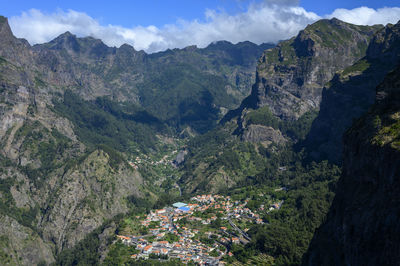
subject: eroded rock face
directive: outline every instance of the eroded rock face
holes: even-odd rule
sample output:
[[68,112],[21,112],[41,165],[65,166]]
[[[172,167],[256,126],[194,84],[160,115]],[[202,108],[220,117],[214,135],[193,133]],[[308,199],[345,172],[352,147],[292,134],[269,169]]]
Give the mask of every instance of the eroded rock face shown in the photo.
[[183,150],[179,151],[174,161],[173,162],[174,165],[177,166],[181,165],[185,161],[185,157],[188,153],[188,151],[186,150]]
[[351,65],[364,56],[370,40],[374,33],[382,26],[370,27],[362,27],[345,23],[336,19],[322,20],[308,26],[295,37],[288,41],[282,42],[275,48],[265,51],[258,64],[256,82],[251,93],[255,99],[257,108],[264,106],[269,106],[273,114],[283,119],[296,120],[306,112],[312,109],[318,108],[321,101],[322,90],[325,84],[332,79],[335,73]]
[[73,246],[105,221],[128,211],[127,197],[132,196],[140,197],[143,183],[140,173],[123,163],[111,163],[110,155],[100,149],[91,151],[77,138],[71,121],[54,112],[52,100],[54,93],[62,92],[59,86],[71,84],[71,73],[55,75],[53,79],[61,82],[52,83],[39,73],[50,71],[45,62],[38,62],[39,56],[26,41],[17,39],[13,36],[5,18],[0,17],[0,180],[0,199],[1,203],[0,222],[0,265],[5,257],[10,264],[34,265],[44,262],[48,264],[54,262],[54,256],[63,249]]
[[303,262],[304,265],[397,265],[400,260],[400,226],[398,222],[400,213],[400,133],[399,129],[400,121],[400,66],[395,71],[389,74],[377,90],[376,103],[367,115],[355,122],[344,138],[344,149],[343,172],[338,184],[337,193],[330,210],[325,224],[318,229]]
[[[272,141],[277,140],[277,127],[269,123],[274,120],[261,122],[262,126],[272,126],[275,130],[265,130],[261,132],[259,127],[247,128],[246,116],[250,112],[263,108],[268,108],[274,117],[283,123],[290,123],[306,116],[310,113],[319,111],[326,89],[335,78],[338,73],[351,66],[365,56],[370,42],[374,35],[382,26],[362,27],[349,24],[335,19],[322,20],[308,26],[295,37],[279,44],[274,48],[265,51],[258,63],[256,75],[256,81],[252,88],[251,95],[244,100],[239,108],[230,112],[222,119],[222,123],[229,121],[233,118],[237,118],[238,127],[237,132],[244,140],[248,139],[252,142],[256,139]],[[327,159],[338,158],[337,154],[340,154],[340,146],[335,142],[336,146],[325,143],[325,136],[333,137],[338,132],[338,139],[349,125],[348,123],[339,123],[338,129],[331,132],[326,128],[327,133],[313,135],[308,139],[313,145],[314,139],[322,139],[317,152],[314,148],[315,157]],[[354,113],[350,118],[361,115],[365,107],[355,104]],[[372,103],[373,97],[371,93],[366,93],[365,99],[367,108]],[[257,128],[257,138],[250,137],[255,128]],[[295,142],[299,141],[291,136],[283,136],[287,139],[291,139]],[[358,97],[357,92],[344,100]],[[335,155],[329,157],[332,149],[337,149],[331,152]],[[323,109],[328,101],[325,99]]]
[[242,136],[243,140],[255,143],[261,143],[266,146],[268,146],[273,143],[280,145],[285,143],[287,141],[284,137],[280,131],[268,126],[256,125],[248,125]]
[[58,248],[71,248],[86,235],[116,215],[128,211],[125,201],[127,195],[131,195],[140,196],[139,188],[142,183],[140,175],[128,168],[114,169],[109,165],[109,155],[101,150],[97,150],[92,153],[78,166],[70,170],[65,173],[61,182],[58,180],[58,176],[54,176],[51,182],[55,184],[52,189],[53,191],[48,195],[49,201],[46,207],[49,211],[42,219],[39,226],[43,228],[43,238],[49,241],[53,239],[56,243]]

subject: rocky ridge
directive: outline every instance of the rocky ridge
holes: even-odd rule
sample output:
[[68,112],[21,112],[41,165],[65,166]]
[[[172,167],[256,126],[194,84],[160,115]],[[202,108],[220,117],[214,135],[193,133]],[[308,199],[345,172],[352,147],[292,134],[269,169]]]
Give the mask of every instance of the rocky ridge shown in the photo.
[[[36,62],[43,67],[40,72],[40,78],[45,81],[58,87],[71,89],[83,99],[90,100],[103,96],[107,96],[116,101],[139,105],[154,116],[172,126],[182,129],[189,125],[196,131],[203,132],[213,126],[227,110],[237,106],[243,98],[249,94],[249,89],[255,78],[256,61],[264,49],[274,46],[269,44],[256,45],[249,42],[243,42],[235,45],[225,41],[217,42],[202,49],[193,46],[182,49],[175,49],[147,55],[144,51],[136,51],[132,46],[125,44],[118,48],[106,46],[102,41],[91,37],[79,38],[67,32],[48,43],[33,46],[31,50],[36,56]],[[198,109],[203,109],[204,116],[198,115]]]
[[374,34],[381,26],[357,26],[343,22],[334,18],[330,20],[321,20],[308,26],[295,37],[287,41],[282,42],[275,48],[265,51],[259,61],[257,68],[257,79],[252,91],[255,107],[269,106],[272,113],[282,119],[289,120],[297,119],[309,110],[318,108],[321,101],[322,91],[325,84],[332,79],[335,73],[351,65],[364,56],[370,40]]
[[400,58],[400,48],[398,44],[400,37],[400,23],[393,25],[390,24],[376,33],[372,39],[367,49],[364,57],[357,61],[352,65],[337,73],[329,83],[324,88],[322,95],[322,100],[318,116],[314,121],[304,144],[307,148],[310,154],[311,160],[319,160],[328,159],[333,162],[337,163],[341,162],[342,148],[342,135],[352,124],[353,120],[358,118],[364,114],[374,102],[376,89],[377,85],[382,82],[385,76],[396,67]]

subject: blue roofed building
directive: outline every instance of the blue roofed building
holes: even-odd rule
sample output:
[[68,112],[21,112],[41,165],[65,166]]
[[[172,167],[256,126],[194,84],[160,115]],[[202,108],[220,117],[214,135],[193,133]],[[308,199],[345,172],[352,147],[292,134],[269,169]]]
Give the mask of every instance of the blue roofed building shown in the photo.
[[181,211],[186,212],[190,210],[190,208],[185,206],[181,207],[179,207],[178,210]]
[[173,207],[178,208],[184,207],[188,205],[186,203],[178,202],[176,203],[175,204],[174,202]]

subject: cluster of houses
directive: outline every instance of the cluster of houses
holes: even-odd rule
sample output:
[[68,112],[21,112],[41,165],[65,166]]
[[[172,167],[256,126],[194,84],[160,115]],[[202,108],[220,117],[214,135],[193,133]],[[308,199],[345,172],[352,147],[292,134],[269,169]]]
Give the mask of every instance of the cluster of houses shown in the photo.
[[199,242],[186,240],[184,238],[180,238],[178,242],[170,243],[164,240],[160,241],[154,241],[150,243],[149,241],[143,238],[139,237],[132,237],[118,236],[125,244],[132,245],[136,245],[136,249],[138,249],[141,253],[131,255],[131,259],[147,259],[153,255],[153,258],[163,258],[163,256],[166,258],[175,258],[180,260],[184,263],[191,261],[201,265],[219,265],[221,256],[226,254],[224,253],[217,257],[213,257],[209,255],[212,251],[218,248],[217,246],[209,247]]
[[[189,204],[178,202],[169,207],[152,211],[139,223],[149,232],[145,235],[137,236],[118,236],[126,245],[135,245],[140,254],[133,254],[132,258],[136,259],[153,257],[168,258],[176,258],[185,263],[191,261],[201,265],[219,265],[223,256],[233,256],[222,246],[228,246],[233,243],[237,244],[242,243],[250,238],[246,235],[247,227],[243,231],[234,224],[235,219],[239,220],[246,219],[258,223],[264,223],[258,214],[246,207],[248,200],[243,202],[237,201],[232,201],[229,196],[223,197],[219,195],[200,195],[191,198]],[[216,231],[207,230],[207,226],[217,219],[217,215],[222,220],[229,221],[230,230],[226,227],[222,226]],[[181,220],[183,219],[190,222],[194,221],[204,225],[202,232],[197,228],[188,228]],[[197,237],[200,233],[203,238],[211,239],[212,236],[219,241],[210,241],[206,244]],[[202,216],[197,215],[210,209],[213,210],[210,215]],[[277,203],[280,209],[281,203]]]
[[244,219],[242,218],[252,219],[258,224],[262,224],[263,222],[259,215],[255,213],[246,207],[248,200],[246,200],[242,203],[238,201],[231,201],[231,198],[228,196],[223,197],[219,195],[202,195],[196,196],[191,198],[192,201],[196,201],[203,204],[199,209],[200,211],[204,211],[209,208],[222,209],[221,213],[225,213],[227,218]]
[[[142,226],[148,228],[149,235],[125,237],[127,236],[118,236],[126,245],[135,245],[137,250],[141,253],[132,255],[132,259],[148,259],[151,255],[156,256],[181,259],[180,260],[185,263],[192,261],[201,265],[218,265],[221,258],[226,253],[219,251],[219,244],[207,245],[197,240],[192,239],[199,231],[190,229],[175,223],[173,223],[193,213],[193,205],[178,202],[173,205],[174,208],[169,207],[150,212],[145,219],[140,222]],[[163,239],[169,234],[175,235],[178,241],[171,243]],[[218,251],[218,256],[211,256],[210,253],[214,251]],[[149,228],[152,225],[156,225],[152,228]],[[147,239],[150,236],[152,240]]]
[[172,164],[172,160],[169,160],[168,157],[177,153],[177,150],[174,150],[170,155],[166,155],[158,161],[153,161],[146,155],[142,155],[145,157],[141,158],[137,156],[133,161],[128,161],[129,165],[135,169],[139,169],[137,168],[142,164],[147,163],[151,165],[158,165],[162,164],[163,165]]

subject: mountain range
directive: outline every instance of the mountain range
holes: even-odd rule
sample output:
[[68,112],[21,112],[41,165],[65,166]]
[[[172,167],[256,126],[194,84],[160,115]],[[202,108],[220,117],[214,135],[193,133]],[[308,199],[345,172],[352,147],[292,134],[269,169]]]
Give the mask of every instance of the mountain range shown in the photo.
[[261,187],[284,187],[287,193],[282,196],[285,203],[279,213],[265,216],[266,225],[249,228],[252,239],[245,247],[248,252],[238,249],[233,254],[239,262],[245,263],[245,258],[261,253],[271,255],[276,265],[298,264],[311,265],[394,265],[398,260],[398,221],[399,101],[400,24],[393,25],[357,26],[336,19],[322,20],[308,26],[296,36],[276,44],[231,43],[221,40],[201,49],[194,46],[149,54],[127,45],[118,48],[106,46],[102,41],[91,37],[79,38],[68,32],[47,43],[32,46],[25,40],[14,37],[5,17],[0,17],[0,185],[0,261],[7,265],[52,265],[101,264],[110,249],[113,235],[122,229],[127,216],[200,193],[221,193],[227,195],[238,190],[256,203],[254,192]]

